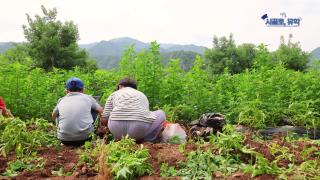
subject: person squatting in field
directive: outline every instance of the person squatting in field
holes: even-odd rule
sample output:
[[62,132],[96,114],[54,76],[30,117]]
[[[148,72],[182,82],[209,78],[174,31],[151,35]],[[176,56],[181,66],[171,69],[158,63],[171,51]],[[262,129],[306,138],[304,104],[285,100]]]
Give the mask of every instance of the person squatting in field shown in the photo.
[[101,115],[101,123],[108,126],[109,130],[117,140],[118,140],[127,135],[132,138],[139,142],[146,141],[155,141],[160,133],[163,127],[163,123],[166,119],[164,111],[160,110],[154,111],[153,112],[149,110],[149,102],[146,96],[141,92],[137,90],[137,82],[133,79],[129,77],[124,77],[126,78],[121,79],[117,87],[117,90],[108,97],[105,105],[103,113]]
[[1,96],[0,97],[0,115],[2,115],[4,117],[8,118],[12,118],[13,116],[10,111],[10,110],[6,108],[6,105]]
[[103,111],[103,109],[95,99],[91,96],[84,94],[84,85],[82,81],[78,78],[73,77],[67,80],[65,87],[66,87],[66,95],[58,100],[58,102],[52,113],[52,120],[56,121],[57,127],[57,137],[63,144],[67,145],[78,146],[83,145],[86,140],[90,140],[89,136],[94,130],[93,124],[95,119],[92,114],[91,115],[92,110],[97,111],[100,115]]

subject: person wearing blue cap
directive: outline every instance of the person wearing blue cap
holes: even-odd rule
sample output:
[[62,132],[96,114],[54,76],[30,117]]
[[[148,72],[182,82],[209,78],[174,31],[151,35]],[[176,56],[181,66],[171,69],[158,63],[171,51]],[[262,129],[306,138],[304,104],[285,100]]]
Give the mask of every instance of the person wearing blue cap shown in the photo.
[[90,139],[89,136],[94,130],[93,124],[94,120],[91,111],[94,110],[101,114],[103,111],[103,109],[95,99],[91,96],[84,94],[84,84],[79,78],[73,77],[68,79],[65,86],[66,90],[66,95],[58,101],[58,102],[52,113],[52,119],[56,121],[57,127],[57,137],[63,144],[68,145],[78,146],[84,144],[85,141]]

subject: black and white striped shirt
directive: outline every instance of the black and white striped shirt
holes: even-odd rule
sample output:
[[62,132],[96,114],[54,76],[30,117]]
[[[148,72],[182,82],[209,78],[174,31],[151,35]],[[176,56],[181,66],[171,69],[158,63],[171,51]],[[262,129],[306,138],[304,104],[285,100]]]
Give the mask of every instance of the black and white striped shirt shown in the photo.
[[108,98],[103,112],[103,116],[109,118],[109,120],[124,120],[137,121],[141,121],[149,123],[153,122],[156,118],[156,115],[152,112],[150,112],[149,107],[149,102],[146,96],[141,92],[135,89],[129,87],[125,87],[111,94]]

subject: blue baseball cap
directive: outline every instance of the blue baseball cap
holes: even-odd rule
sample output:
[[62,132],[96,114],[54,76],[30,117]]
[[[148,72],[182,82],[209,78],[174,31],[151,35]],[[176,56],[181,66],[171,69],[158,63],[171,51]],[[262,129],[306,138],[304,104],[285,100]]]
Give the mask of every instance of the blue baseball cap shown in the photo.
[[73,78],[68,79],[66,83],[66,89],[69,90],[80,90],[84,88],[84,84],[81,79],[75,77],[71,77]]

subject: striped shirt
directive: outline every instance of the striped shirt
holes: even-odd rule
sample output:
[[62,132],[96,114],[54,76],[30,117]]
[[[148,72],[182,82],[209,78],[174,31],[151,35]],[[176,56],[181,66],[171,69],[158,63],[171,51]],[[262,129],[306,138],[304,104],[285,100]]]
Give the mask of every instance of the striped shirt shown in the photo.
[[113,120],[116,121],[120,120],[139,121],[150,123],[154,121],[156,119],[156,115],[152,112],[150,112],[149,107],[149,102],[146,96],[141,92],[135,89],[129,87],[125,87],[113,93],[108,97],[102,116],[109,118],[109,120]]

